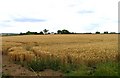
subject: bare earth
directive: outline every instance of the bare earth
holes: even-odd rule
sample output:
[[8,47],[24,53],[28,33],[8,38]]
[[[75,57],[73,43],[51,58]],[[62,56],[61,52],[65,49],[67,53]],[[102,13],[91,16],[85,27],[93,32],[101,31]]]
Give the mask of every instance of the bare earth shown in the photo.
[[2,60],[3,65],[2,69],[4,70],[2,70],[4,74],[11,76],[60,76],[63,74],[58,71],[54,71],[50,69],[47,69],[41,72],[35,72],[31,71],[26,68],[21,66],[22,65],[15,64],[9,61],[8,56],[4,55],[2,57],[3,62]]

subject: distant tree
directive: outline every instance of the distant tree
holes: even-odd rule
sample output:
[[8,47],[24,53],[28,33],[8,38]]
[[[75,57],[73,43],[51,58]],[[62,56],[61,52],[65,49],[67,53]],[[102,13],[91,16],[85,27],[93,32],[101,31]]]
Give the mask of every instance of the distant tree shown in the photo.
[[116,34],[116,32],[110,32],[110,34]]
[[105,31],[104,34],[108,34],[108,31]]
[[51,32],[51,34],[54,34],[54,32]]
[[44,34],[48,34],[46,33],[50,30],[45,29],[43,30]]
[[70,34],[70,32],[68,30],[64,29],[63,29],[61,33],[62,34]]
[[57,34],[62,34],[62,32],[63,31],[59,30],[58,29]]
[[34,34],[39,34],[36,32],[34,32]]
[[97,31],[95,34],[99,34],[101,33]]
[[85,34],[93,34],[90,32],[85,32],[87,33],[82,33]]
[[40,34],[44,34],[41,30]]
[[29,35],[32,33],[29,31],[27,31],[26,34]]
[[19,32],[21,33],[18,35],[26,35],[26,33]]
[[22,31],[21,33],[20,31],[20,35],[23,35]]
[[73,32],[71,32],[71,34],[76,34]]
[[49,31],[48,34],[51,34]]

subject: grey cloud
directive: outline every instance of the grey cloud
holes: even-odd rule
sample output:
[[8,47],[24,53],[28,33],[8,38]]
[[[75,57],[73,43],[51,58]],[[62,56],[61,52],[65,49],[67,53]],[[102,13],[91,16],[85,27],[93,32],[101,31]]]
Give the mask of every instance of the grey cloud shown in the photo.
[[11,27],[11,25],[4,23],[0,23],[0,27]]
[[19,17],[21,18],[13,18],[13,21],[20,22],[45,22],[47,20],[43,19],[33,18],[23,17]]
[[5,20],[2,22],[11,22],[11,20]]
[[90,10],[89,10],[82,10],[77,13],[84,14],[94,13],[94,11]]

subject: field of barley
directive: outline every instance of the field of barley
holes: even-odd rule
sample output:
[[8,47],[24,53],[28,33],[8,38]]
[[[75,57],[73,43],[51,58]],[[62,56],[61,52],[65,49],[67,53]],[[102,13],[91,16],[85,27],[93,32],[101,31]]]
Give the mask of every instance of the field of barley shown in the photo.
[[[57,71],[59,71],[66,74],[63,75],[75,75],[73,76],[79,75],[77,76],[86,75],[102,75],[102,72],[110,71],[104,75],[111,75],[111,74],[116,76],[118,73],[116,67],[118,60],[117,61],[118,55],[118,35],[116,34],[71,34],[69,35],[34,35],[14,36],[6,36],[2,37],[2,55],[8,57],[10,62],[17,62],[18,64],[22,64],[26,66],[26,68],[34,70],[35,72],[38,71],[44,71],[44,69],[51,69]],[[104,65],[106,65],[106,69],[105,67]],[[106,63],[108,64],[103,64]]]

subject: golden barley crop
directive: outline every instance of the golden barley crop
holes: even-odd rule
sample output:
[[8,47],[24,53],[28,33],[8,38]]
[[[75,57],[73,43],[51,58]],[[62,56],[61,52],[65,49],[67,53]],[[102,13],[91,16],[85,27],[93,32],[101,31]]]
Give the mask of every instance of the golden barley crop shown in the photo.
[[12,61],[30,61],[35,58],[35,54],[29,51],[23,51],[25,50],[21,51],[17,50],[19,51],[12,51],[8,53],[9,59]]
[[8,52],[15,51],[24,51],[26,50],[22,47],[10,47],[12,48],[8,49]]
[[[93,34],[89,35],[86,34],[82,35],[38,35],[20,36],[2,37],[3,43],[2,48],[3,46],[3,52],[6,51],[7,51],[8,55],[9,56],[11,60],[18,61],[29,61],[33,59],[31,58],[38,57],[46,59],[55,58],[59,58],[61,61],[61,63],[72,63],[79,64],[84,63],[89,64],[93,64],[101,62],[110,61],[108,60],[113,60],[113,61],[117,60],[118,48],[118,35],[114,34],[98,34],[100,35]],[[25,47],[29,48],[27,49],[25,49]],[[29,47],[26,46],[31,46]],[[31,51],[26,51],[29,50]]]

